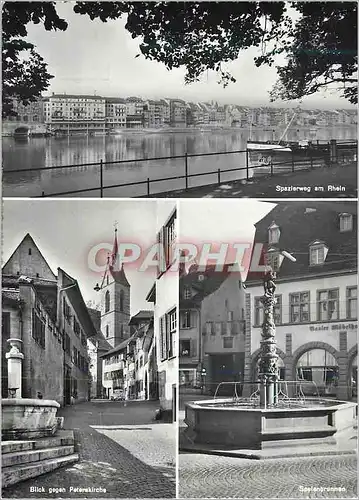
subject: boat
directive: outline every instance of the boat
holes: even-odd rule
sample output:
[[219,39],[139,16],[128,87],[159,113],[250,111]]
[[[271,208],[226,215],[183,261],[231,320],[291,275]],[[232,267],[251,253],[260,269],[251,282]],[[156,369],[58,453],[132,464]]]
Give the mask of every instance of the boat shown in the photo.
[[312,157],[319,156],[323,156],[323,149],[315,148],[310,141],[305,141],[291,142],[283,140],[298,111],[296,110],[279,140],[265,141],[257,141],[251,140],[251,125],[249,137],[247,141],[247,149],[250,169],[249,173],[249,177],[265,175],[282,171],[291,171],[293,163],[298,166],[298,162],[302,157],[303,161],[303,167],[308,166],[308,160]]

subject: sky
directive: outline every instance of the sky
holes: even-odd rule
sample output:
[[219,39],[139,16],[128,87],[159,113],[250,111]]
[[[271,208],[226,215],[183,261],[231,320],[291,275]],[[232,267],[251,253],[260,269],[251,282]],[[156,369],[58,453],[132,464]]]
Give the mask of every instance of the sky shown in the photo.
[[[146,60],[142,55],[138,58],[140,39],[133,39],[125,29],[125,19],[111,20],[105,23],[99,20],[90,21],[89,17],[73,13],[73,2],[57,2],[58,14],[68,22],[68,29],[64,32],[46,31],[42,25],[28,25],[28,40],[36,45],[38,51],[48,64],[48,71],[56,77],[52,81],[49,92],[83,94],[127,97],[136,95],[146,98],[157,98],[161,97],[180,98],[190,101],[201,101],[216,100],[222,104],[227,103],[250,105],[269,105],[268,94],[276,80],[276,72],[274,68],[265,67],[255,68],[253,57],[260,54],[257,49],[250,49],[244,52],[239,59],[227,64],[226,68],[236,77],[237,81],[224,88],[218,84],[216,74],[209,72],[202,77],[200,82],[184,85],[185,72],[182,67],[168,71],[163,64]],[[334,108],[351,108],[347,101],[334,94],[322,92],[304,99],[302,103],[303,107]],[[275,105],[281,106],[285,105],[294,106],[299,102],[284,103],[279,100]]]
[[[229,244],[229,248],[238,243],[242,243],[252,245],[255,233],[255,229],[254,224],[260,220],[275,207],[275,203],[261,201],[249,199],[222,199],[218,200],[212,199],[189,199],[179,203],[179,222],[181,241],[192,243],[196,244],[197,248],[203,248],[203,244],[206,243],[213,245],[214,254],[219,247],[215,245],[222,243]],[[236,254],[228,250],[226,260],[227,263],[234,263],[232,256]],[[245,268],[249,260],[242,261]],[[244,280],[246,276],[246,270],[241,276]],[[198,255],[195,262],[200,263],[200,258]],[[251,247],[246,255],[249,259]]]
[[[90,251],[97,245],[104,243],[112,248],[114,240],[114,223],[118,223],[118,241],[138,242],[146,249],[156,240],[156,200],[144,202],[121,200],[117,201],[107,200],[12,200],[8,199],[3,202],[3,233],[2,260],[4,264],[27,233],[31,235],[53,272],[57,275],[57,268],[60,267],[78,281],[85,302],[92,301],[96,304],[100,304],[100,294],[93,289],[97,282],[101,282],[103,273],[90,270],[89,261],[92,262]],[[131,315],[135,314],[141,309],[152,309],[152,304],[145,299],[155,280],[154,271],[138,272],[132,268],[126,267],[125,272],[131,287]]]

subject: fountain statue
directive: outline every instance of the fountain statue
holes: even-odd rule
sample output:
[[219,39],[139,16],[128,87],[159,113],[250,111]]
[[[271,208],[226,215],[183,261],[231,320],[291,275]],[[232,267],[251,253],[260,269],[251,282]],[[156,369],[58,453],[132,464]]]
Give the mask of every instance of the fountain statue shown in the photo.
[[278,359],[276,352],[275,328],[274,317],[274,306],[276,302],[275,295],[276,286],[275,281],[277,274],[271,271],[265,275],[264,284],[264,295],[261,300],[263,304],[263,316],[261,349],[261,353],[259,363],[259,381],[261,385],[260,398],[260,405],[263,407],[273,406],[276,402],[277,396],[277,383],[279,378]]
[[[301,386],[307,381],[279,381],[278,355],[276,351],[276,329],[274,315],[276,284],[276,273],[269,271],[264,275],[264,294],[261,299],[263,306],[263,318],[260,347],[258,380],[249,383],[235,382],[221,382],[217,388],[213,399],[185,403],[185,423],[187,427],[183,434],[184,439],[190,444],[189,449],[208,445],[246,450],[256,449],[263,450],[287,444],[289,449],[302,444],[305,438],[305,447],[312,444],[321,445],[325,441],[337,438],[353,428],[353,421],[356,411],[357,403],[313,397],[305,397]],[[232,399],[217,398],[217,393],[221,384],[233,384],[235,394]],[[238,396],[237,385],[257,386],[249,398]]]

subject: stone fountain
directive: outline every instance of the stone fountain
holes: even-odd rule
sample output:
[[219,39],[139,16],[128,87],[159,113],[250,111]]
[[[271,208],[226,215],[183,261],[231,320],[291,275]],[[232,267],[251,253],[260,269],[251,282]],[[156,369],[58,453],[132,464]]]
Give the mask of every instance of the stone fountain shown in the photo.
[[22,343],[22,339],[12,338],[7,341],[11,346],[10,351],[5,354],[8,362],[8,386],[9,398],[2,399],[2,440],[10,440],[40,438],[54,435],[58,428],[61,427],[62,420],[56,417],[57,410],[61,405],[55,401],[51,400],[21,398],[22,390],[21,384],[22,376],[22,361],[24,356],[20,351],[20,347]]
[[197,448],[203,446],[222,447],[245,450],[262,450],[287,445],[291,447],[298,445],[307,446],[311,444],[320,445],[324,442],[336,445],[336,439],[352,429],[357,407],[356,403],[318,398],[305,398],[302,391],[296,394],[286,394],[278,387],[283,384],[279,381],[278,358],[276,347],[274,313],[276,282],[276,273],[268,272],[264,280],[264,294],[262,298],[264,317],[262,328],[261,350],[257,388],[252,394],[250,398],[238,397],[231,399],[216,399],[187,403],[185,409],[185,423],[188,427],[184,432],[185,439]]
[[64,418],[56,416],[60,404],[53,400],[42,399],[41,395],[35,399],[22,398],[22,363],[24,356],[20,350],[22,343],[22,339],[12,338],[8,340],[11,347],[6,356],[8,364],[8,389],[9,397],[2,399],[2,441],[1,445],[2,461],[2,487],[5,488],[27,479],[32,478],[78,461],[79,457],[74,448],[74,438],[73,431],[62,430]]

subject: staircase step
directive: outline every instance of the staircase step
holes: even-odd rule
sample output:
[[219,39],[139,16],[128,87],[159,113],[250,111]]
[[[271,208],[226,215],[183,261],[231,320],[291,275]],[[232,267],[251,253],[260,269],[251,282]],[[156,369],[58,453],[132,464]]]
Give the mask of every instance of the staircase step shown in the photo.
[[33,462],[29,464],[14,465],[2,468],[2,487],[5,488],[23,481],[52,471],[58,468],[66,466],[78,461],[80,456],[76,453],[63,457],[53,458],[36,462]]
[[52,447],[48,448],[27,450],[25,451],[18,451],[10,453],[7,453],[2,456],[2,467],[5,467],[33,462],[36,462],[49,459],[67,455],[70,455],[74,453],[74,445],[68,445],[66,446]]
[[1,451],[2,457],[4,454],[17,452],[30,450],[43,449],[53,447],[65,446],[74,444],[74,436],[73,431],[69,430],[59,430],[55,436],[44,438],[28,440],[20,440],[12,441],[14,440],[1,441]]

